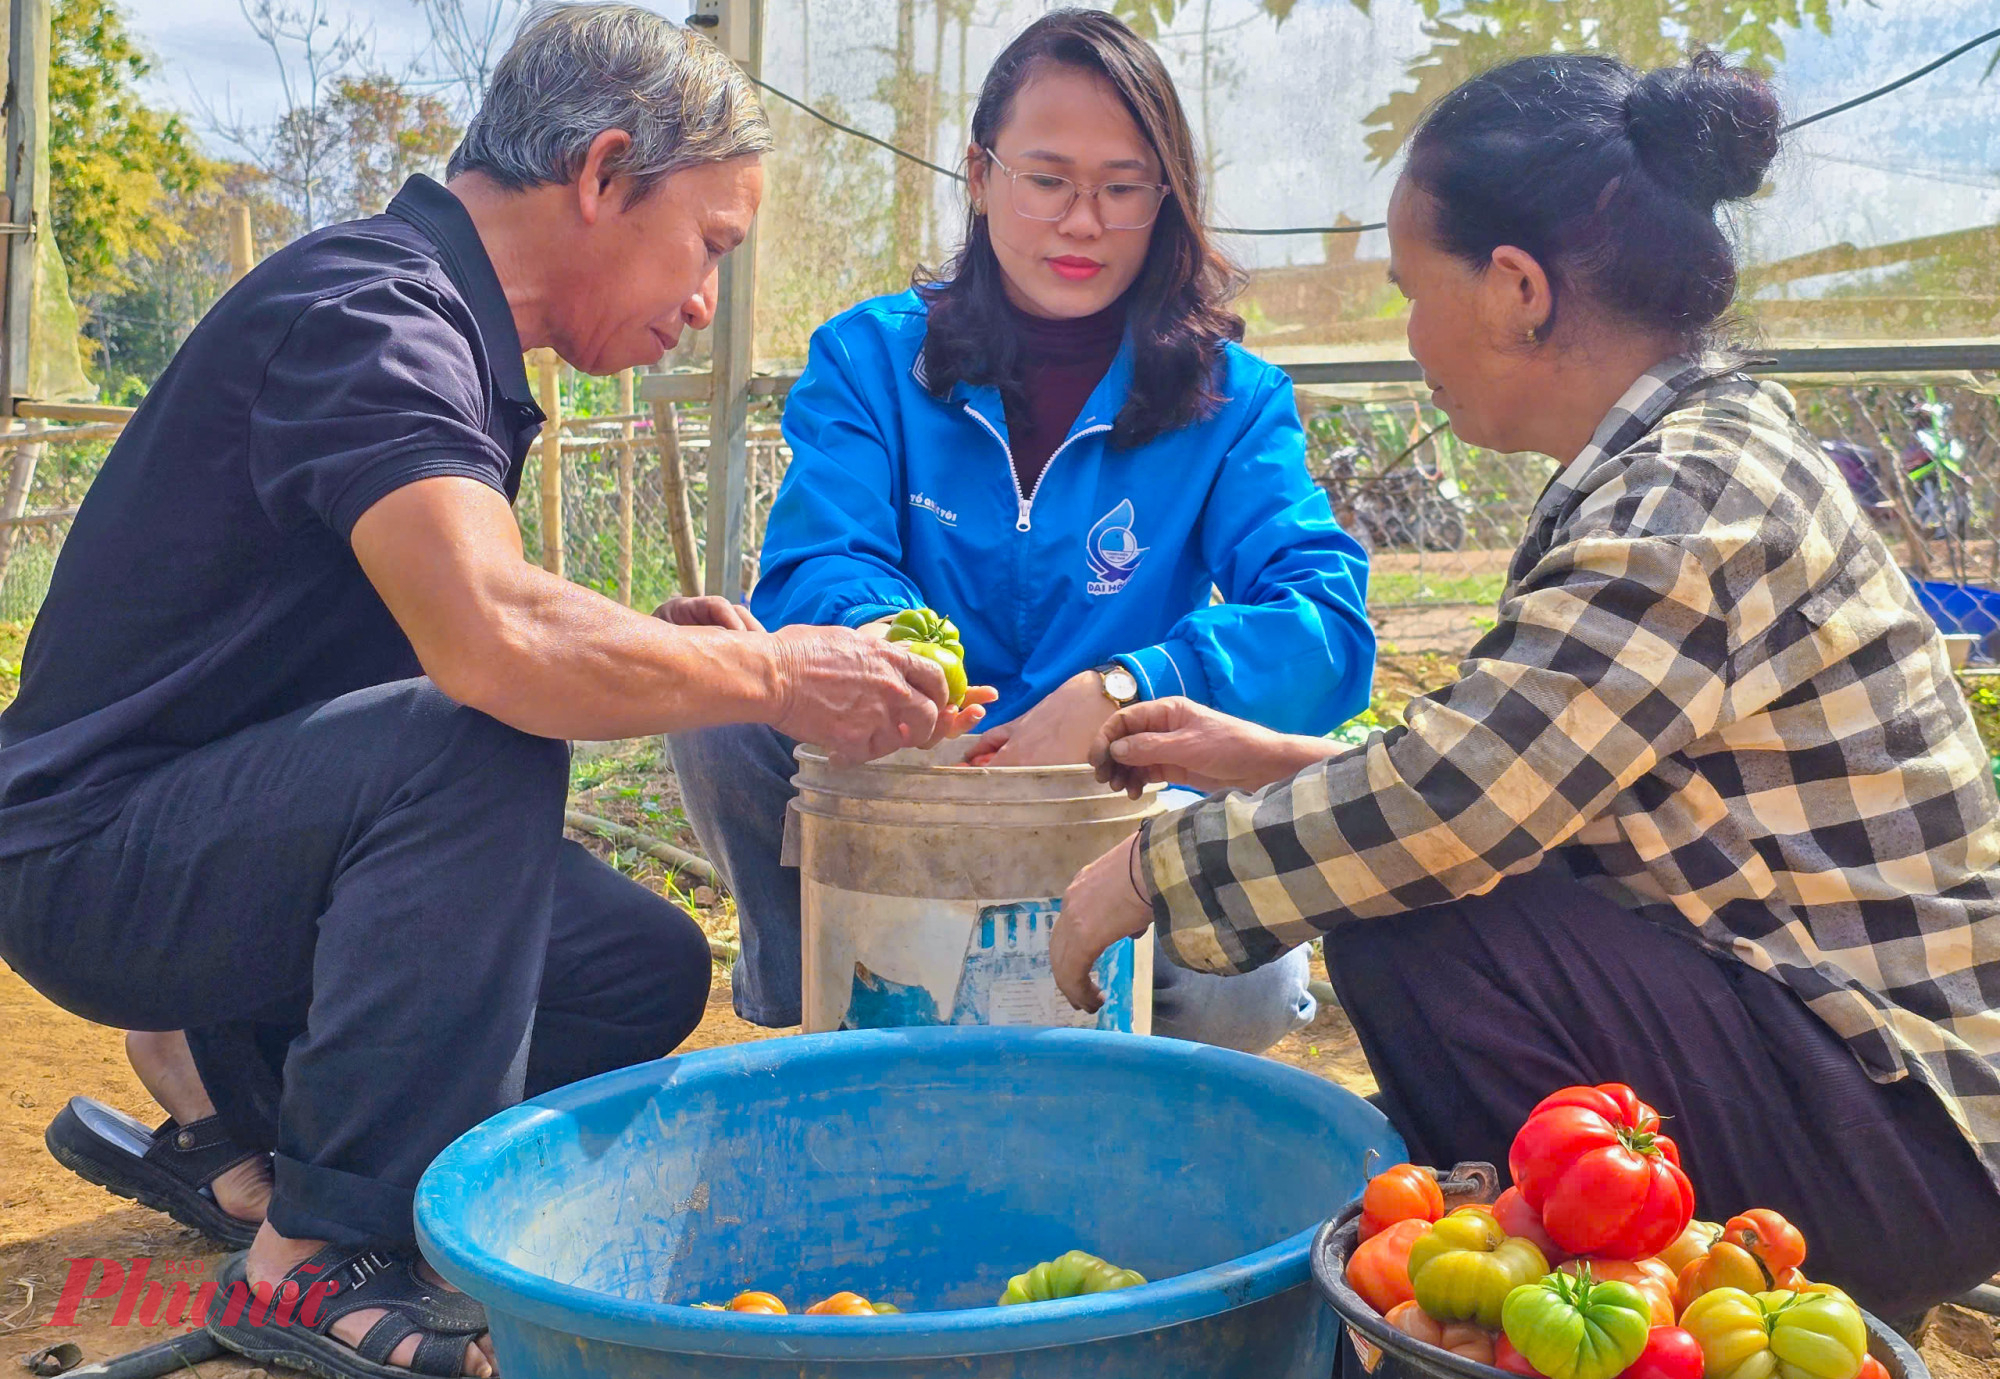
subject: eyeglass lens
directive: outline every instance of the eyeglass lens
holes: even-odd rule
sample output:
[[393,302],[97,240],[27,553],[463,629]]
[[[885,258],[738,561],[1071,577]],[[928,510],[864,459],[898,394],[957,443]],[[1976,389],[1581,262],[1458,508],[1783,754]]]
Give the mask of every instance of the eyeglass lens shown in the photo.
[[[1163,189],[1149,183],[1111,182],[1100,185],[1095,193],[1098,212],[1106,229],[1143,228],[1154,220],[1163,199]],[[1045,221],[1059,221],[1069,212],[1079,193],[1077,185],[1069,179],[1051,174],[1022,172],[1012,175],[1016,212],[1027,218]]]

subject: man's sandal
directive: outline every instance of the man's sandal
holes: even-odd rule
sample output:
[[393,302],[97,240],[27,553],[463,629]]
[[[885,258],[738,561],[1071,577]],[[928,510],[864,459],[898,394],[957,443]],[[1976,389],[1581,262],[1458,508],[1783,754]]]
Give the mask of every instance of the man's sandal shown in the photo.
[[73,1097],[46,1129],[44,1142],[58,1162],[87,1181],[159,1211],[231,1248],[245,1249],[256,1236],[260,1223],[233,1217],[217,1204],[210,1185],[219,1174],[262,1155],[232,1142],[217,1116],[182,1125],[171,1118],[152,1131],[142,1122],[92,1098]]
[[[489,1328],[484,1307],[471,1297],[427,1282],[416,1273],[414,1258],[351,1245],[328,1245],[289,1272],[261,1307],[250,1290],[248,1305],[237,1305],[234,1295],[247,1290],[246,1252],[226,1259],[218,1275],[219,1294],[209,1311],[205,1329],[222,1346],[259,1364],[290,1367],[324,1379],[409,1379],[413,1374],[452,1379],[463,1374],[468,1347]],[[353,1347],[329,1334],[334,1323],[352,1312],[381,1308],[384,1314]],[[408,1369],[387,1363],[397,1346],[412,1334],[421,1338]]]

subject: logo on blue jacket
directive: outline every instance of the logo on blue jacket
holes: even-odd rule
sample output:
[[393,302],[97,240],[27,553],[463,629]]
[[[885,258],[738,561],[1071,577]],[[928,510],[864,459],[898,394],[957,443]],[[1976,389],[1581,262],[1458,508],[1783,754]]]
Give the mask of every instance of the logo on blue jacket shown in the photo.
[[1135,517],[1132,502],[1123,500],[1092,527],[1086,538],[1086,559],[1094,578],[1087,583],[1087,592],[1094,596],[1120,593],[1139,561],[1149,548],[1139,546],[1132,528]]

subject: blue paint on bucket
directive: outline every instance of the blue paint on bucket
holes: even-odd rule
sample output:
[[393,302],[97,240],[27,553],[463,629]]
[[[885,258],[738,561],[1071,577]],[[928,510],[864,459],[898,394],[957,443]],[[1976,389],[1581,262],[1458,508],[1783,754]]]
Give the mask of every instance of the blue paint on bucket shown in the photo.
[[[911,1376],[1325,1379],[1335,1357],[1336,1319],[1308,1282],[1307,1251],[1315,1225],[1361,1189],[1369,1150],[1394,1163],[1404,1150],[1379,1111],[1327,1081],[1268,1060],[1178,1041],[1085,1030],[969,1027],[863,1031],[774,1040],[640,1065],[560,1090],[494,1117],[447,1148],[419,1185],[416,1226],[425,1251],[449,1279],[488,1305],[502,1373],[513,1379],[897,1379]],[[992,1308],[1010,1275],[1076,1247],[1146,1274],[1146,1287],[1054,1303]],[[903,1317],[762,1317],[692,1309],[754,1286],[779,1292],[794,1309],[844,1288],[905,1308]]]

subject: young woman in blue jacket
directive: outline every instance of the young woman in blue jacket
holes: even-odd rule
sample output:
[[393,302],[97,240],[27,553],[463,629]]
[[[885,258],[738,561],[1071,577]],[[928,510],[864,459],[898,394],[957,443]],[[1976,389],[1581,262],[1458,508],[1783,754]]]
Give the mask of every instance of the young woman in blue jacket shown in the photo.
[[[1122,22],[1097,11],[1046,14],[1013,41],[988,74],[972,119],[966,243],[946,272],[908,292],[859,304],[818,329],[783,420],[793,459],[771,514],[751,609],[764,624],[881,625],[903,609],[931,606],[958,624],[972,681],[998,692],[972,760],[1001,767],[1083,762],[1095,733],[1122,704],[1179,695],[1287,733],[1327,732],[1366,705],[1374,662],[1363,552],[1338,527],[1304,465],[1304,439],[1287,377],[1237,346],[1243,324],[1225,308],[1239,275],[1208,240],[1194,143],[1171,79],[1155,53]],[[737,1013],[761,1025],[797,1024],[801,999],[799,875],[778,864],[794,745],[769,729],[746,725],[674,736],[672,750],[690,820],[736,896],[744,949],[732,980]],[[1312,1019],[1305,950],[1248,978],[1219,978],[1156,962],[1154,1032],[1258,1051]]]

